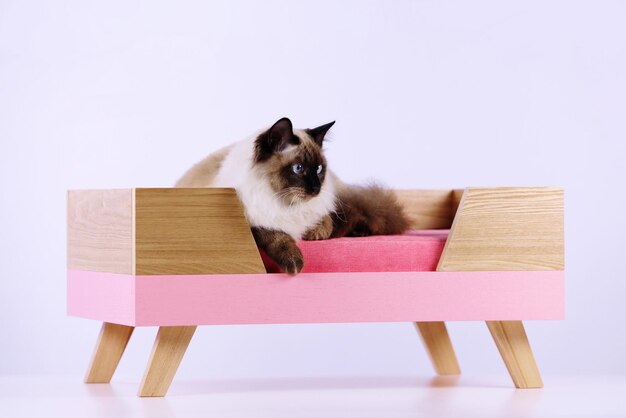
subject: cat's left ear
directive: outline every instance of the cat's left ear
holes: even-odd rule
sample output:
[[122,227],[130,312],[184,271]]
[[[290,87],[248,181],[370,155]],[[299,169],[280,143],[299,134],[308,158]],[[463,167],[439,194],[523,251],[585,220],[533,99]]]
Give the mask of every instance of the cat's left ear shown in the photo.
[[307,132],[321,148],[326,134],[331,127],[335,124],[335,121],[323,125],[312,129],[306,129]]

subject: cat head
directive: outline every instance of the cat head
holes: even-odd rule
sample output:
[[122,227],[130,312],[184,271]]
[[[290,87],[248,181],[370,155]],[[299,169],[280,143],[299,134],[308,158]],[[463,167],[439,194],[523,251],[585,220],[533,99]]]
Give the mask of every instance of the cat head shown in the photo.
[[287,118],[281,118],[272,127],[258,135],[255,142],[254,164],[261,175],[268,179],[277,196],[289,205],[311,199],[323,192],[324,181],[327,174],[327,164],[322,148],[325,135],[335,122],[329,123],[312,129],[294,130],[291,121]]

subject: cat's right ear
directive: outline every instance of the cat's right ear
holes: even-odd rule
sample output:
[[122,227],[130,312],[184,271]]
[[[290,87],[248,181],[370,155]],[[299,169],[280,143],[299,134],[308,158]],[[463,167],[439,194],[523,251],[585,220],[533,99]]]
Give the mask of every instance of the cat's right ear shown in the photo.
[[286,117],[279,120],[268,130],[257,137],[256,142],[256,161],[263,161],[269,158],[273,154],[281,151],[290,144],[298,144],[298,138],[293,133],[293,129],[292,122]]

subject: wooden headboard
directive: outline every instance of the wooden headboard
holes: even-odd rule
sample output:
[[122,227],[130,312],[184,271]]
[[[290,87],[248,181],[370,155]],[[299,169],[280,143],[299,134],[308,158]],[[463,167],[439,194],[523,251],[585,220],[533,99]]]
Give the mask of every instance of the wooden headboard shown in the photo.
[[450,229],[464,191],[463,189],[422,190],[412,189],[395,190],[399,202],[404,208],[411,221],[411,229]]

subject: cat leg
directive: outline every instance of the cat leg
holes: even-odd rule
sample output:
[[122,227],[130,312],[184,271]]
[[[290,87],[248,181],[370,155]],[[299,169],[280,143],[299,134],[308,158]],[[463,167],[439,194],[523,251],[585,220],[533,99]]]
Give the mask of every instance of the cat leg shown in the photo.
[[267,255],[276,263],[278,267],[286,273],[292,275],[298,274],[302,270],[304,263],[302,254],[296,244],[295,240],[288,234],[282,231],[258,227],[252,227],[252,233],[256,242],[258,247],[264,250]]
[[303,239],[306,240],[324,240],[330,238],[333,231],[333,222],[330,216],[326,215],[317,225],[310,229],[304,234]]

